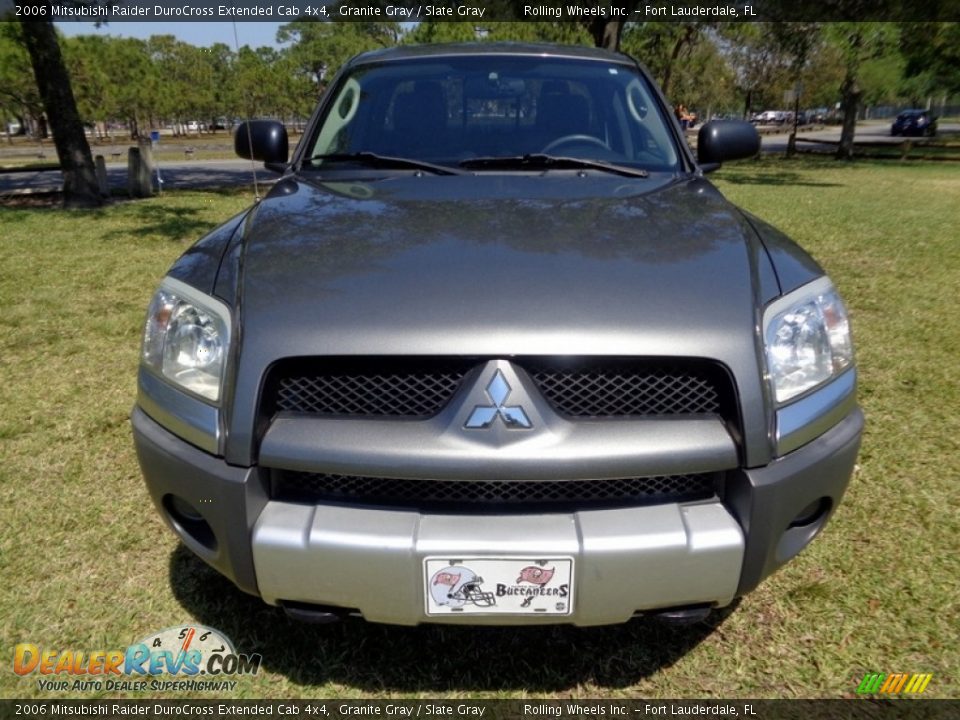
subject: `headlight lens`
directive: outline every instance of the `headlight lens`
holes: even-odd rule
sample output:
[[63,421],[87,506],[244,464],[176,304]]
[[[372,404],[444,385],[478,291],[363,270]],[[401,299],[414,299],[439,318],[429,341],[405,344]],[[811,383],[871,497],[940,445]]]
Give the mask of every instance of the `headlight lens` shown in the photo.
[[230,319],[229,310],[222,302],[172,278],[166,278],[152,300],[147,315],[143,339],[142,362],[152,370],[179,387],[214,402],[219,402],[226,357],[229,347]]
[[768,370],[776,402],[783,403],[831,379],[853,364],[853,349],[847,313],[842,301],[829,279],[824,277],[798,289],[770,305],[764,315],[764,333]]

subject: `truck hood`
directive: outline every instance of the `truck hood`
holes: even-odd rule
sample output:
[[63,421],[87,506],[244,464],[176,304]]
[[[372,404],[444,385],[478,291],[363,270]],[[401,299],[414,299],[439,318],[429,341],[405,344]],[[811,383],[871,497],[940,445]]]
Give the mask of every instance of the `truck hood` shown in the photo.
[[478,355],[563,354],[723,356],[725,347],[753,345],[758,309],[758,265],[766,261],[756,234],[741,214],[705,180],[643,179],[558,173],[551,177],[508,174],[459,177],[405,176],[370,182],[323,183],[289,178],[280,181],[245,222],[238,302],[243,337],[257,339],[244,348],[245,359],[263,367],[275,358],[306,355],[431,354]]

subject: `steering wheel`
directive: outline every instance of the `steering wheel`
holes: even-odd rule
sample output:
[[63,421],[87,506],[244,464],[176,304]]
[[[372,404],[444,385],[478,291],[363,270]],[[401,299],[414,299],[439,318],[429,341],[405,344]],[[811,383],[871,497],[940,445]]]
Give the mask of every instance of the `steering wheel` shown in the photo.
[[548,154],[564,144],[586,144],[598,146],[610,152],[610,147],[602,140],[594,136],[583,134],[571,134],[555,139],[542,149],[541,153]]

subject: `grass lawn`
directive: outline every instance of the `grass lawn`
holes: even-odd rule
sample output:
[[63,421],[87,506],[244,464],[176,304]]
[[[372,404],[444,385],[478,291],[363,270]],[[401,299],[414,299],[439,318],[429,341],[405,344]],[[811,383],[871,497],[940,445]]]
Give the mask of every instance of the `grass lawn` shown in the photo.
[[[146,303],[166,268],[194,239],[247,204],[250,193],[185,192],[90,212],[0,207],[0,577],[0,634],[8,664],[16,643],[85,651],[119,649],[153,631],[185,622],[200,622],[226,632],[242,652],[263,654],[263,669],[223,697],[491,697],[527,698],[850,697],[865,672],[933,672],[926,696],[959,698],[960,491],[960,318],[956,293],[960,283],[960,166],[862,162],[849,165],[811,158],[790,162],[766,159],[727,167],[712,176],[729,197],[794,236],[825,265],[847,300],[854,324],[861,375],[860,396],[869,422],[856,476],[830,527],[805,553],[734,608],[694,627],[675,629],[639,619],[624,626],[586,630],[567,628],[531,629],[399,628],[352,622],[334,626],[304,626],[239,591],[180,547],[149,504],[133,451],[128,420],[134,396],[140,330]],[[61,697],[80,694],[39,691],[35,676],[18,678],[7,664],[0,676],[0,697]]]

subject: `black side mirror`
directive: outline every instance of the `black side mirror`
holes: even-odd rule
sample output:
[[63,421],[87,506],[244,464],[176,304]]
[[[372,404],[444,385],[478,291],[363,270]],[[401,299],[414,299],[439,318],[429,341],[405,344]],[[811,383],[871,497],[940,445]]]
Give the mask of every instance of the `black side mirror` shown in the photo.
[[760,149],[760,137],[753,125],[744,121],[712,121],[702,126],[698,134],[697,149],[698,161],[704,172],[709,172],[718,168],[722,162],[756,156]]
[[240,123],[234,131],[234,147],[236,154],[243,158],[262,161],[266,164],[282,164],[287,162],[289,151],[289,146],[287,133],[281,122],[262,120],[254,120]]

